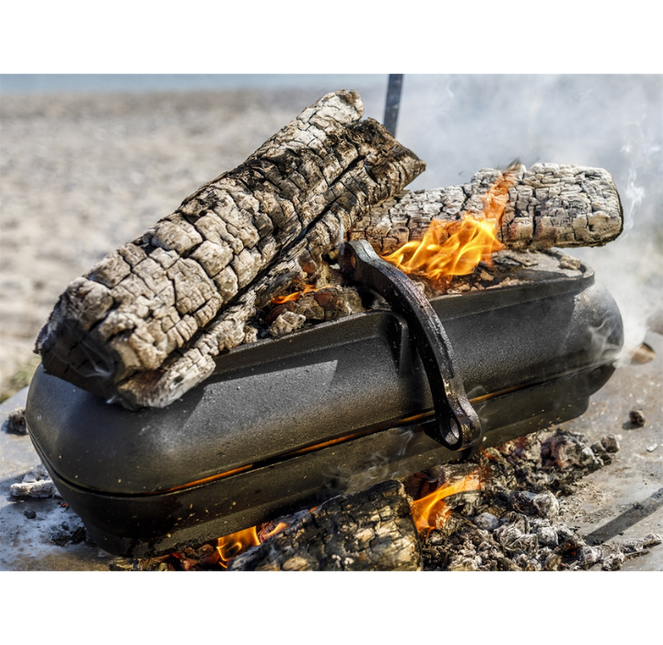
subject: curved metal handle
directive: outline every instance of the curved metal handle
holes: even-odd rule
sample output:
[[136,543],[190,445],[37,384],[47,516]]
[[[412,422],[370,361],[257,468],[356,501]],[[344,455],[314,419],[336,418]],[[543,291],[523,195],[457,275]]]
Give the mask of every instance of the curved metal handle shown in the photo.
[[354,240],[343,245],[339,258],[341,269],[348,279],[362,283],[374,289],[383,296],[392,307],[406,319],[427,374],[435,409],[436,427],[432,437],[450,450],[462,450],[480,445],[482,432],[478,416],[467,398],[463,381],[455,365],[454,353],[445,330],[439,318],[422,292],[404,273],[378,256],[366,240]]

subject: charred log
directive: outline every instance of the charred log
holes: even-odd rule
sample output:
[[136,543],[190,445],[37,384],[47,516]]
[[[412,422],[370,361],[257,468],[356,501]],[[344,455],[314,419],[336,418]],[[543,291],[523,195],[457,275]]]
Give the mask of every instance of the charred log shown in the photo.
[[276,570],[374,571],[422,570],[419,538],[410,511],[410,507],[402,485],[394,481],[389,481],[362,492],[329,500],[291,526],[262,544],[235,558],[231,563],[229,570]]
[[163,407],[212,374],[216,355],[256,336],[247,321],[280,285],[313,270],[323,254],[332,251],[347,228],[374,206],[398,193],[424,169],[424,164],[374,120],[359,121],[363,108],[359,95],[351,90],[327,95],[307,109],[264,144],[240,166],[203,186],[141,237],[107,256],[83,277],[72,282],[60,298],[36,343],[47,372],[128,407]]
[[506,246],[513,249],[541,249],[556,247],[600,246],[616,238],[623,229],[623,213],[618,193],[610,174],[602,169],[552,164],[535,164],[528,171],[521,164],[503,172],[491,168],[477,172],[469,184],[431,190],[406,191],[372,210],[355,224],[348,239],[368,239],[379,253],[387,255],[408,241],[421,239],[433,220],[457,222],[466,214],[473,216],[484,214],[486,210],[504,209],[497,237]]
[[[327,95],[269,140],[241,166],[209,182],[137,240],[112,253],[64,292],[36,342],[46,371],[134,410],[142,406],[163,407],[208,377],[214,370],[216,356],[226,350],[258,338],[254,315],[270,302],[271,296],[294,282],[310,284],[324,271],[323,255],[332,252],[348,229],[351,239],[366,238],[384,255],[411,239],[420,239],[432,221],[459,221],[463,216],[499,212],[501,227],[497,236],[512,249],[605,244],[622,230],[622,210],[613,181],[604,170],[547,164],[479,172],[469,185],[397,194],[423,169],[423,163],[401,146],[374,120],[359,121],[362,103],[354,91]],[[275,337],[294,331],[325,307],[318,301],[309,312],[283,311],[281,316],[270,322],[269,335]],[[337,315],[347,315],[342,305]]]

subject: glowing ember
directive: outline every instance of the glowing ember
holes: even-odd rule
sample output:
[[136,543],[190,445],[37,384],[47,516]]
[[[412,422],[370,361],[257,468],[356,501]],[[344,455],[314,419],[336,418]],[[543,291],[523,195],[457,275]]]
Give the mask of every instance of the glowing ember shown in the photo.
[[217,548],[219,554],[221,567],[227,568],[230,560],[249,549],[250,547],[258,545],[289,527],[287,523],[281,521],[271,528],[270,524],[263,524],[259,532],[257,527],[252,527],[217,539]]
[[484,198],[484,210],[480,213],[465,213],[460,221],[452,223],[433,219],[422,240],[412,240],[383,258],[408,274],[427,278],[434,283],[455,275],[468,275],[482,261],[489,261],[492,253],[504,247],[497,237],[508,196],[508,191],[515,180],[515,166],[505,171],[501,179],[493,184]]
[[279,296],[272,298],[271,302],[274,304],[282,304],[286,302],[292,301],[296,301],[303,295],[312,291],[317,291],[317,288],[312,285],[308,284],[302,290],[283,296]]
[[461,492],[479,490],[481,486],[481,478],[479,469],[456,481],[446,483],[433,492],[420,499],[413,502],[411,506],[412,515],[417,529],[420,533],[429,532],[433,529],[441,527],[448,518],[451,511],[443,499]]
[[286,523],[281,520],[278,524],[269,530],[265,531],[263,527],[259,534],[260,541],[261,543],[279,533],[290,526]]

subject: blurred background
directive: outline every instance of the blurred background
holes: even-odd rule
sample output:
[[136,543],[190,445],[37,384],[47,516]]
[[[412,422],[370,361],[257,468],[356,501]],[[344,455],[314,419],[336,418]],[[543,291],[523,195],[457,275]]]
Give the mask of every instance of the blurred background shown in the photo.
[[[141,234],[158,219],[170,213],[198,186],[240,163],[276,131],[323,94],[340,89],[357,89],[364,100],[365,115],[383,121],[388,75],[297,74],[174,75],[0,74],[0,396],[5,397],[25,386],[38,360],[31,352],[36,335],[65,286],[110,251]],[[591,265],[619,303],[626,326],[626,355],[641,343],[648,328],[663,333],[663,75],[481,75],[405,75],[396,137],[427,163],[427,169],[409,188],[432,188],[465,183],[482,167],[504,168],[516,158],[528,167],[538,161],[606,168],[615,178],[627,221],[622,236],[605,247],[572,252]]]

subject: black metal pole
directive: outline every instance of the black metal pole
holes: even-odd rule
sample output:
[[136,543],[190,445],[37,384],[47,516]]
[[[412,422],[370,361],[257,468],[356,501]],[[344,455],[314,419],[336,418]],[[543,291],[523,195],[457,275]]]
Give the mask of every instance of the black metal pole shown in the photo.
[[396,133],[396,128],[400,104],[402,86],[403,82],[403,74],[389,74],[384,120],[384,126],[394,137]]

